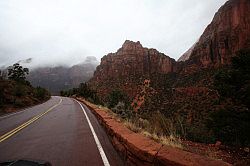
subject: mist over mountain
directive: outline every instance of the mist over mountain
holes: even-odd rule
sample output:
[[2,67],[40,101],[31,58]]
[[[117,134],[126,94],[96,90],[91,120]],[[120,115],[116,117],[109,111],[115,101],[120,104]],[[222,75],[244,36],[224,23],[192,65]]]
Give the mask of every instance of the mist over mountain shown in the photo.
[[81,83],[87,81],[92,77],[96,67],[99,63],[95,57],[91,56],[89,56],[82,62],[78,64],[68,67],[70,66],[60,66],[60,65],[52,67],[51,66],[47,66],[35,68],[30,70],[30,74],[27,77],[28,81],[30,81],[33,86],[40,86],[47,89],[53,94],[59,94],[60,90],[65,90],[76,87]]

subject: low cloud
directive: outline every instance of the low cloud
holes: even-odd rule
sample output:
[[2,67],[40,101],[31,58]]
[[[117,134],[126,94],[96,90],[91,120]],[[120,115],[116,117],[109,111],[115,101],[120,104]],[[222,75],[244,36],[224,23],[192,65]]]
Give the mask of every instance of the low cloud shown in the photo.
[[218,8],[225,3],[226,0],[215,1],[185,0],[159,0],[155,1],[151,0],[105,0],[59,0],[0,0],[0,65],[9,65],[23,59],[32,58],[32,64],[36,66],[47,65],[73,65],[81,62],[88,56],[95,56],[99,61],[102,56],[110,52],[115,52],[122,44],[127,39],[141,42],[143,46],[157,49],[162,52],[176,59],[178,59],[199,37],[210,22]]

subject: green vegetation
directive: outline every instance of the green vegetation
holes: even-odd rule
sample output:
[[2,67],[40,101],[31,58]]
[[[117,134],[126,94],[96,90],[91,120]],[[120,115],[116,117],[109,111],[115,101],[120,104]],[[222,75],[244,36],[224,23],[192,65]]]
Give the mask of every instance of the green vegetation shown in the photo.
[[60,91],[60,95],[63,96],[67,96],[67,97],[75,95],[83,97],[89,101],[96,104],[101,104],[101,102],[97,95],[96,91],[90,88],[90,86],[86,83],[81,83],[78,88],[75,88],[64,91]]
[[238,101],[250,108],[250,64],[250,50],[246,50],[238,52],[237,56],[233,57],[232,60],[232,66],[231,68],[222,70],[218,72],[215,76],[215,87],[223,97],[228,97]]
[[250,99],[250,50],[245,50],[238,52],[237,56],[232,58],[232,66],[228,69],[220,70],[215,76],[215,87],[218,91],[221,96],[220,102],[226,105],[224,108],[212,113],[208,125],[212,130],[216,138],[222,141],[227,144],[234,145],[246,146],[250,146]]
[[[4,102],[4,90],[2,86],[0,86],[0,110],[3,106]],[[0,79],[0,81],[1,81],[1,80]]]
[[119,102],[123,103],[124,106],[122,106],[126,109],[128,108],[129,104],[129,98],[125,93],[120,90],[113,90],[108,96],[108,100],[107,105],[108,103],[108,108],[113,108],[117,105],[118,105]]
[[8,79],[5,79],[3,76],[0,80],[0,114],[5,113],[6,110],[11,109],[9,110],[14,110],[17,108],[19,108],[36,104],[43,101],[48,100],[50,97],[50,93],[46,90],[40,87],[35,88],[31,86],[29,82],[25,80],[28,73],[28,68],[24,68],[17,63],[16,63],[8,69]]
[[[179,74],[173,73],[164,75],[159,74],[155,74],[150,77],[150,84],[138,85],[143,88],[133,99],[128,97],[126,93],[118,88],[110,92],[101,102],[96,93],[88,84],[84,83],[77,88],[71,89],[67,91],[61,91],[61,96],[69,96],[76,95],[81,96],[93,103],[106,105],[120,118],[128,124],[129,128],[136,132],[142,132],[152,138],[158,140],[162,138],[173,140],[177,140],[184,139],[197,142],[210,143],[215,143],[219,141],[226,145],[241,146],[250,146],[250,138],[250,108],[250,58],[249,49],[238,53],[232,60],[232,65],[217,69],[202,69],[196,72],[189,74]],[[173,141],[179,145],[179,142]]]
[[[106,104],[109,108],[121,118],[127,121],[132,130],[139,133],[142,129],[146,133],[150,133],[151,136],[180,138],[196,142],[213,143],[220,140],[224,145],[243,146],[250,146],[250,111],[249,106],[250,102],[250,57],[249,50],[245,50],[239,52],[232,60],[232,65],[217,69],[206,69],[190,74],[181,74],[151,75],[152,83],[148,91],[142,92],[145,100],[137,112],[130,108],[131,101],[124,92],[118,89],[111,92],[107,97]],[[163,91],[156,95],[150,93],[150,88],[153,93],[155,88]],[[142,99],[139,95],[134,105],[135,108]]]
[[250,123],[249,125],[250,119],[250,112],[249,110],[243,111],[245,110],[225,109],[227,110],[222,110],[215,112],[214,111],[211,115],[211,119],[208,123],[214,134],[216,139],[221,141],[225,144],[239,146],[249,146],[250,144]]
[[17,63],[15,63],[12,67],[8,69],[8,77],[11,81],[12,80],[19,82],[25,82],[26,76],[28,73],[29,75],[29,70],[28,68],[24,68]]
[[50,95],[50,93],[45,89],[40,87],[36,87],[34,90],[34,96],[38,99],[40,100],[49,99]]

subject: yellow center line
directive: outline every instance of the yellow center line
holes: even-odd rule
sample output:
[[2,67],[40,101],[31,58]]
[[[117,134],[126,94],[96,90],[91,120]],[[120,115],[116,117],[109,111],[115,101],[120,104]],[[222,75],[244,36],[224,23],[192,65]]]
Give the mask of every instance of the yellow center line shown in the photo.
[[26,122],[22,124],[14,129],[8,132],[1,136],[0,137],[0,143],[7,139],[15,134],[28,126],[39,119],[46,114],[52,110],[59,105],[62,101],[62,99],[60,99],[59,103],[58,103],[55,105],[51,107],[46,111],[32,118]]

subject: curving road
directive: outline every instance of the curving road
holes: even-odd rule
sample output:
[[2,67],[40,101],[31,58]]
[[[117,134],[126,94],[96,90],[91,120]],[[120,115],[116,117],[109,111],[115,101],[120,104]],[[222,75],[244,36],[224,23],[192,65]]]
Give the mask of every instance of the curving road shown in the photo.
[[118,165],[124,165],[122,160],[113,147],[107,135],[95,117],[87,107],[71,98],[59,97],[53,96],[50,100],[42,104],[26,109],[23,111],[0,117],[0,162],[10,160],[23,159],[42,160],[49,161],[54,166],[81,166]]

